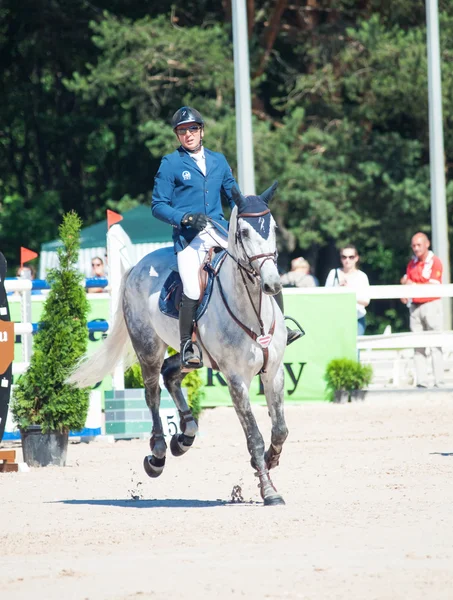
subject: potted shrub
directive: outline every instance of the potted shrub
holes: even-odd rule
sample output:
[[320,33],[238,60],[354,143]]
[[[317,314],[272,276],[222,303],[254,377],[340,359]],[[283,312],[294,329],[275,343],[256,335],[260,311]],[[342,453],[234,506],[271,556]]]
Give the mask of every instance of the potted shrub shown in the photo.
[[326,370],[325,378],[327,382],[327,387],[331,394],[332,400],[336,402],[347,402],[353,399],[363,399],[366,393],[364,389],[371,381],[373,372],[371,365],[363,365],[359,362],[351,359],[340,358],[331,360],[328,364]]
[[76,269],[80,244],[81,220],[75,212],[65,214],[59,229],[62,245],[58,250],[59,267],[49,271],[47,275],[51,288],[45,301],[39,329],[34,338],[32,359],[29,368],[19,380],[13,394],[12,413],[21,433],[24,460],[29,466],[65,465],[69,430],[81,430],[85,424],[89,401],[89,392],[64,383],[67,377],[79,359],[86,351],[88,339],[87,330],[87,316],[89,307],[82,281],[84,276]]
[[350,400],[364,400],[366,393],[366,389],[372,380],[373,372],[371,365],[364,365],[359,362],[357,362],[354,369],[351,382],[352,386],[350,390]]

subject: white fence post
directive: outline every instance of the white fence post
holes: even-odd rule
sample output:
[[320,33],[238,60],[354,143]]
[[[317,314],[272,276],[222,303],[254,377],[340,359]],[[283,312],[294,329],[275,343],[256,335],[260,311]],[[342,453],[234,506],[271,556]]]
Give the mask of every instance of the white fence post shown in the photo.
[[[31,289],[20,291],[21,297],[21,321],[24,323],[32,323],[32,312],[31,293]],[[28,363],[30,362],[32,354],[32,333],[22,333],[22,358],[23,362]]]

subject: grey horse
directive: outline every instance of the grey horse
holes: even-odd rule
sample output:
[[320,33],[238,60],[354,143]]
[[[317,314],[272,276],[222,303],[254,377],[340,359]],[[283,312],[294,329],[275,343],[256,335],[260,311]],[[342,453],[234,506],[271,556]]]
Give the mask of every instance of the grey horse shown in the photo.
[[[284,318],[273,297],[282,289],[276,263],[276,225],[268,206],[277,186],[275,182],[269,189],[259,196],[244,197],[235,189],[234,194],[235,205],[230,220],[227,255],[214,282],[209,306],[197,323],[197,340],[203,350],[205,366],[219,370],[227,382],[233,404],[245,434],[252,465],[260,482],[259,487],[265,505],[285,504],[269,477],[269,470],[277,466],[288,431],[284,416],[284,376],[283,359],[287,338]],[[159,295],[174,262],[173,250],[165,248],[150,253],[124,275],[121,286],[119,307],[110,334],[95,354],[83,360],[68,380],[80,387],[88,387],[99,381],[122,360],[125,367],[132,362],[126,351],[129,337],[141,367],[145,388],[146,401],[152,416],[153,426],[150,440],[151,454],[144,459],[144,467],[149,477],[158,477],[164,470],[167,446],[159,413],[160,397],[160,374],[179,412],[182,433],[175,434],[169,443],[173,456],[180,456],[189,450],[199,429],[181,390],[181,383],[186,373],[182,372],[179,354],[165,358],[167,347],[179,347],[178,321],[162,313],[159,308]],[[272,426],[270,446],[267,450],[250,405],[249,390],[253,377],[260,375]]]

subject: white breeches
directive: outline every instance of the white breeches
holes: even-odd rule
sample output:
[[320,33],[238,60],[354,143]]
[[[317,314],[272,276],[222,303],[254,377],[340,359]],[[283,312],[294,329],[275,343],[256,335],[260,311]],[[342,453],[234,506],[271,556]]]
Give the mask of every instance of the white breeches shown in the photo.
[[177,254],[177,260],[179,273],[183,284],[183,291],[186,296],[193,300],[197,300],[200,295],[199,269],[205,257],[207,251],[213,247],[218,247],[227,248],[228,242],[227,237],[218,231],[209,223],[206,228],[197,235],[186,248]]

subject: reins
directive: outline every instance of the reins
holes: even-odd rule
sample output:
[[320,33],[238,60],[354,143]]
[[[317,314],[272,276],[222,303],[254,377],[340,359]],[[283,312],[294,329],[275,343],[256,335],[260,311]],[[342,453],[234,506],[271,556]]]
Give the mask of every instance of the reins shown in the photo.
[[[271,302],[272,310],[272,323],[267,335],[265,331],[264,323],[261,317],[262,302],[263,294],[261,287],[260,288],[258,309],[256,308],[247,285],[245,278],[244,271],[251,282],[254,283],[266,261],[271,259],[276,262],[277,252],[257,254],[251,257],[247,254],[242,238],[239,232],[238,223],[239,218],[253,218],[263,216],[269,213],[270,208],[259,213],[241,213],[237,215],[236,226],[236,234],[235,238],[236,244],[240,244],[243,252],[248,262],[249,269],[226,249],[227,254],[237,264],[249,301],[258,320],[260,331],[260,335],[258,335],[238,319],[229,306],[219,276],[216,277],[221,298],[228,313],[237,325],[252,339],[259,345],[263,353],[263,365],[259,372],[260,374],[266,372],[269,356],[269,351],[268,347],[272,339],[275,329],[276,320],[274,303]],[[252,262],[260,259],[264,259],[259,265],[257,270],[253,267]],[[217,223],[216,224],[228,234],[227,230]]]

